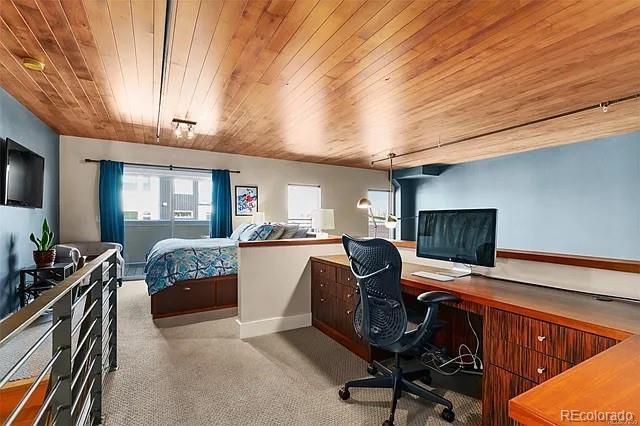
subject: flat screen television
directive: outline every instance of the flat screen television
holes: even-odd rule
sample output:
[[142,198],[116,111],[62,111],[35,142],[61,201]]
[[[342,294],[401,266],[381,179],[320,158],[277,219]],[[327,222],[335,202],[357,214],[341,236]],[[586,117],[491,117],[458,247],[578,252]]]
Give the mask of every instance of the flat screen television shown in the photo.
[[418,221],[417,246],[417,257],[448,261],[461,264],[491,267],[495,266],[496,249],[496,231],[497,209],[465,209],[461,210],[440,210],[420,211]]
[[8,138],[4,140],[0,139],[0,170],[1,174],[0,185],[0,201],[6,205],[36,208],[42,208],[43,200],[44,172],[44,158],[27,148]]

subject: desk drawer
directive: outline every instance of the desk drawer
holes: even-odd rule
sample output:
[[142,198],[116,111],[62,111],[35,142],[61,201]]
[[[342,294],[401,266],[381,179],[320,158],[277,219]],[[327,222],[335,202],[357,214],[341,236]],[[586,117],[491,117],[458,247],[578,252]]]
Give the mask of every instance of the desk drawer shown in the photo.
[[551,378],[572,367],[572,364],[561,360],[501,339],[490,338],[488,343],[489,359],[491,363],[513,373],[536,383],[541,383]]
[[355,306],[359,297],[359,295],[354,287],[352,287],[345,285],[340,285],[339,283],[338,288],[341,293],[340,297],[343,301],[350,305]]
[[615,340],[551,323],[495,309],[490,309],[488,325],[490,337],[502,339],[568,362],[572,364],[577,364],[615,345]]
[[339,268],[337,272],[337,281],[338,283],[352,287],[356,288],[357,282],[355,277],[351,272],[350,268]]
[[328,291],[331,295],[341,297],[341,294],[338,294],[336,279],[336,267],[326,265],[321,263],[313,262],[312,265],[312,288],[321,291]]

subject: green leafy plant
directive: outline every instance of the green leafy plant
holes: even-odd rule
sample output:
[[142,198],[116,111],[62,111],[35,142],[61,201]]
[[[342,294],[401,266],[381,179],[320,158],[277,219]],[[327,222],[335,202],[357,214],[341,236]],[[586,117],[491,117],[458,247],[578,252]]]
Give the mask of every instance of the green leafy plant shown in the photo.
[[36,245],[37,251],[46,251],[50,250],[53,245],[54,233],[50,229],[47,219],[45,217],[42,227],[42,234],[41,238],[37,238],[32,232],[30,236],[30,240]]

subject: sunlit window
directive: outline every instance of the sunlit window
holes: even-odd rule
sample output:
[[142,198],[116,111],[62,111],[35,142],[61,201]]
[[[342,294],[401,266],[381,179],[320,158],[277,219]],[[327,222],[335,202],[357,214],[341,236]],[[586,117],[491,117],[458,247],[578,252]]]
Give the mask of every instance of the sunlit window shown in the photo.
[[321,190],[320,186],[310,185],[300,185],[288,184],[288,222],[311,226],[311,213],[315,210],[321,208]]
[[136,167],[126,167],[123,182],[123,207],[125,221],[209,221],[211,214],[211,178],[206,174],[181,174],[175,171],[169,172],[152,168]]

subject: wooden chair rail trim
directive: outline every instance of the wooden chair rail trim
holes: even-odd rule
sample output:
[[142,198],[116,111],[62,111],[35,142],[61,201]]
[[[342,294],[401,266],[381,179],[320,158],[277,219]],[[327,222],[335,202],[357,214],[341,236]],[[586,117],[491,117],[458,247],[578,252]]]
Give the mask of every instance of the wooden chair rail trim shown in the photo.
[[275,240],[255,241],[244,241],[239,243],[240,248],[268,247],[313,245],[334,244],[341,244],[341,237],[331,237],[329,238],[312,238],[290,239]]
[[[497,251],[497,257],[547,263],[617,271],[640,274],[640,261],[636,260],[586,256],[567,254],[521,250],[499,248]],[[396,240],[390,240],[397,248],[416,248],[416,242],[412,241]]]

